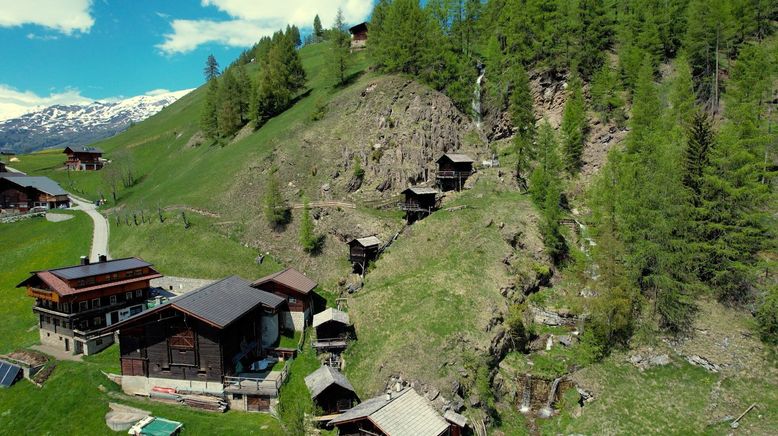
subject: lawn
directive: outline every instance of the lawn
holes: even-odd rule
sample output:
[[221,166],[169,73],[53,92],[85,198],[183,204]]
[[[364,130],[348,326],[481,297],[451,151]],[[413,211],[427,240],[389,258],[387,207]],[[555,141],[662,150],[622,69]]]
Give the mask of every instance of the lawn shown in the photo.
[[280,265],[269,257],[265,257],[262,264],[256,264],[256,258],[260,253],[254,249],[246,247],[236,240],[220,233],[214,218],[205,217],[192,213],[186,214],[191,226],[186,230],[179,212],[165,212],[167,217],[164,223],[160,223],[155,213],[150,223],[138,225],[121,223],[117,225],[114,215],[109,215],[110,227],[110,246],[113,257],[137,256],[154,264],[165,275],[212,279],[217,279],[236,274],[248,280],[256,279],[281,269]]

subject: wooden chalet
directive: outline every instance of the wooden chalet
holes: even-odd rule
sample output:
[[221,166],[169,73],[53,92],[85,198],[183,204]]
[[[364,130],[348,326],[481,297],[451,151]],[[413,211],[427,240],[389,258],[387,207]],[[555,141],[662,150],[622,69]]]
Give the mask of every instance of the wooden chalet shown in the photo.
[[286,305],[281,310],[281,327],[287,330],[303,331],[306,324],[309,324],[312,317],[316,283],[302,273],[292,268],[288,268],[279,272],[267,276],[255,281],[252,287],[278,295],[286,300]]
[[436,162],[438,165],[437,176],[437,183],[443,191],[456,190],[458,191],[462,189],[465,181],[473,174],[473,164],[474,160],[465,154],[456,154],[448,153],[441,156]]
[[27,295],[35,299],[33,311],[37,316],[41,343],[69,353],[90,355],[98,352],[113,343],[113,335],[102,331],[104,327],[118,323],[145,310],[150,296],[150,280],[163,276],[149,263],[137,258],[107,260],[106,256],[100,256],[98,263],[90,263],[88,257],[82,257],[81,265],[32,272],[31,276],[16,286],[27,288]]
[[34,208],[51,209],[70,206],[70,200],[67,193],[54,181],[46,177],[21,175],[7,172],[0,175],[0,210],[26,212]]
[[242,410],[257,411],[270,409],[270,400],[277,397],[285,377],[278,371],[272,371],[272,366],[278,360],[267,356],[267,351],[279,338],[278,311],[284,304],[284,299],[271,293],[252,288],[251,283],[236,276],[231,276],[178,297],[107,329],[118,332],[120,351],[123,391],[132,394],[146,394],[163,391],[195,393],[222,397],[227,396],[231,406]]
[[360,50],[365,48],[367,43],[368,35],[368,22],[363,22],[354,26],[349,29],[349,33],[351,34],[351,50]]
[[377,259],[382,244],[381,240],[374,236],[354,239],[348,242],[349,248],[349,261],[353,264],[354,270],[363,275],[369,262]]
[[337,309],[332,308],[328,308],[323,311],[314,315],[312,326],[315,331],[315,337],[312,341],[312,347],[319,351],[341,351],[346,348],[348,339],[352,336],[353,328],[350,323],[348,314]]
[[391,392],[365,401],[341,414],[330,421],[330,425],[337,427],[339,436],[404,436],[408,435],[421,436],[455,436],[461,434],[462,428],[458,424],[448,421],[441,416],[426,399],[409,387],[399,392]]
[[103,166],[102,156],[103,151],[94,147],[81,146],[83,147],[66,147],[63,152],[66,154],[67,158],[64,164],[67,169],[74,170],[100,170]]
[[340,413],[350,409],[359,402],[359,398],[351,384],[341,372],[334,368],[324,365],[312,373],[305,377],[305,383],[309,391],[314,404],[320,408],[325,415]]
[[409,224],[419,219],[426,217],[438,208],[439,204],[437,198],[438,190],[426,187],[411,187],[401,192],[404,196],[404,200],[400,206],[401,210],[405,211],[406,215],[406,219]]

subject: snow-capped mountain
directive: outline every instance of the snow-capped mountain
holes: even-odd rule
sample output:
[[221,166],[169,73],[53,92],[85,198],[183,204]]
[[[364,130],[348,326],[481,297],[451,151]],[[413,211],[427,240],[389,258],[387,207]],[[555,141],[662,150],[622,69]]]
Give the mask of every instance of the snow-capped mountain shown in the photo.
[[55,105],[0,122],[0,149],[9,149],[19,153],[32,151],[44,148],[85,145],[113,135],[124,130],[133,123],[139,122],[155,114],[192,90],[179,91],[155,95],[143,95],[116,101],[97,101],[84,105]]

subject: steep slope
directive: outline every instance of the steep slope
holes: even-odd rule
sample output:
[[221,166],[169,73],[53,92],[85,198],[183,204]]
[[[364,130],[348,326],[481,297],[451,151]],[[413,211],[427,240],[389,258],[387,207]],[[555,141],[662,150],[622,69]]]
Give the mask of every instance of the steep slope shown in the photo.
[[30,152],[43,148],[85,145],[119,133],[134,123],[138,123],[155,114],[191,91],[190,89],[150,96],[146,95],[138,96],[117,101],[98,101],[85,105],[55,105],[23,115],[17,118],[0,121],[0,148],[9,149],[18,152]]

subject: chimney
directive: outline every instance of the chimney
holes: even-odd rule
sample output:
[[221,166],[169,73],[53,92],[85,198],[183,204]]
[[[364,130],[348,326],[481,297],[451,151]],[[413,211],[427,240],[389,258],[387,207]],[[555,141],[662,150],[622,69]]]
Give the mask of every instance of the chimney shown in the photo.
[[100,256],[99,254],[99,262],[103,263],[106,262],[107,262],[107,255],[105,255],[101,254]]
[[88,256],[81,256],[80,260],[80,264],[83,265],[87,265],[90,263],[89,258]]

